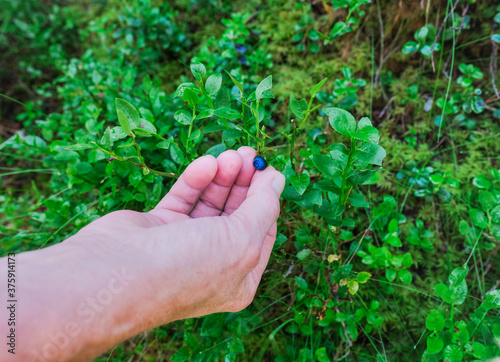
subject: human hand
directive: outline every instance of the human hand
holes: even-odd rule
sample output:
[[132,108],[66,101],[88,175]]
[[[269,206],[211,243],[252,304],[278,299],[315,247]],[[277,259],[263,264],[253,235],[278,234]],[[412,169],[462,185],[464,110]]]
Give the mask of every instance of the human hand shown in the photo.
[[[199,316],[217,312],[232,312],[241,310],[251,303],[270,256],[276,236],[276,222],[279,212],[279,198],[284,186],[285,178],[271,166],[261,172],[255,170],[252,163],[256,153],[252,148],[242,147],[237,151],[226,151],[216,159],[210,156],[201,157],[190,164],[168,193],[159,203],[155,209],[147,213],[120,211],[109,214],[82,229],[77,235],[92,235],[92,244],[105,260],[121,263],[125,260],[133,260],[134,266],[133,271],[144,284],[142,292],[150,301],[149,307],[154,313],[154,318],[146,323],[148,328],[178,319]],[[74,241],[84,240],[87,244],[89,238],[82,237]]]

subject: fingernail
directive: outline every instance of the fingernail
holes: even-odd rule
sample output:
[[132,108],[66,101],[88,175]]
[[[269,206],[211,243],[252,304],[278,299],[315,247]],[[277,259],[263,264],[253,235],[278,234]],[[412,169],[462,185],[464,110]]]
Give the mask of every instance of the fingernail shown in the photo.
[[281,195],[285,185],[285,177],[280,173],[279,173],[273,178],[272,185],[273,189],[275,190],[278,195]]

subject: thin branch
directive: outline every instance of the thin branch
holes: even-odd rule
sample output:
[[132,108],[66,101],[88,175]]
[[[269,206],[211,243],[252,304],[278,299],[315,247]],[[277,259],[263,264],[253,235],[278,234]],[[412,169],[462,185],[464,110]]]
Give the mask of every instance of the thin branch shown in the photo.
[[498,45],[492,40],[491,39],[492,47],[492,52],[490,62],[490,66],[491,80],[494,91],[497,98],[500,98],[500,95],[495,83],[496,75],[498,71],[497,63],[497,59]]
[[[453,6],[451,10],[446,16],[443,21],[436,36],[434,41],[431,47],[431,59],[433,70],[434,73],[435,71],[435,65],[433,56],[433,52],[436,44],[442,32],[448,18],[455,10],[458,4],[461,0],[457,0]],[[466,8],[467,10],[468,6],[468,4]]]
[[359,242],[354,252],[351,256],[346,265],[350,264],[350,263],[356,254],[363,240],[367,234],[370,229],[371,228],[367,228],[364,233]]

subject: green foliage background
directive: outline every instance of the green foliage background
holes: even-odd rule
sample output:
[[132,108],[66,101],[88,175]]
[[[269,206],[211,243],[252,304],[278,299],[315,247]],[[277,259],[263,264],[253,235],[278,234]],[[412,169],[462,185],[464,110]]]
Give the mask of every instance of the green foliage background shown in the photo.
[[[100,216],[118,209],[150,210],[168,190],[175,178],[193,158],[245,145],[256,147],[287,179],[275,249],[253,304],[244,311],[176,322],[136,336],[100,357],[98,361],[162,360],[183,361],[247,360],[286,361],[416,361],[474,361],[500,357],[500,209],[498,56],[500,7],[492,2],[431,0],[235,1],[198,0],[60,1],[10,0],[0,6],[0,231],[2,254],[36,249],[60,242]],[[120,120],[116,108],[131,111]]]

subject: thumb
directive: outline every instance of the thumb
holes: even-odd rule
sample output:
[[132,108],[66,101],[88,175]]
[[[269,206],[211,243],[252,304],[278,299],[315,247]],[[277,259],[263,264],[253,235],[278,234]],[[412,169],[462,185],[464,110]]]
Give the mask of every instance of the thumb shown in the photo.
[[285,177],[279,172],[272,167],[266,168],[266,170],[255,175],[249,188],[247,197],[236,211],[230,215],[230,219],[238,220],[239,224],[243,226],[249,235],[255,235],[261,243],[269,231],[278,218],[280,209],[279,198],[285,186]]

